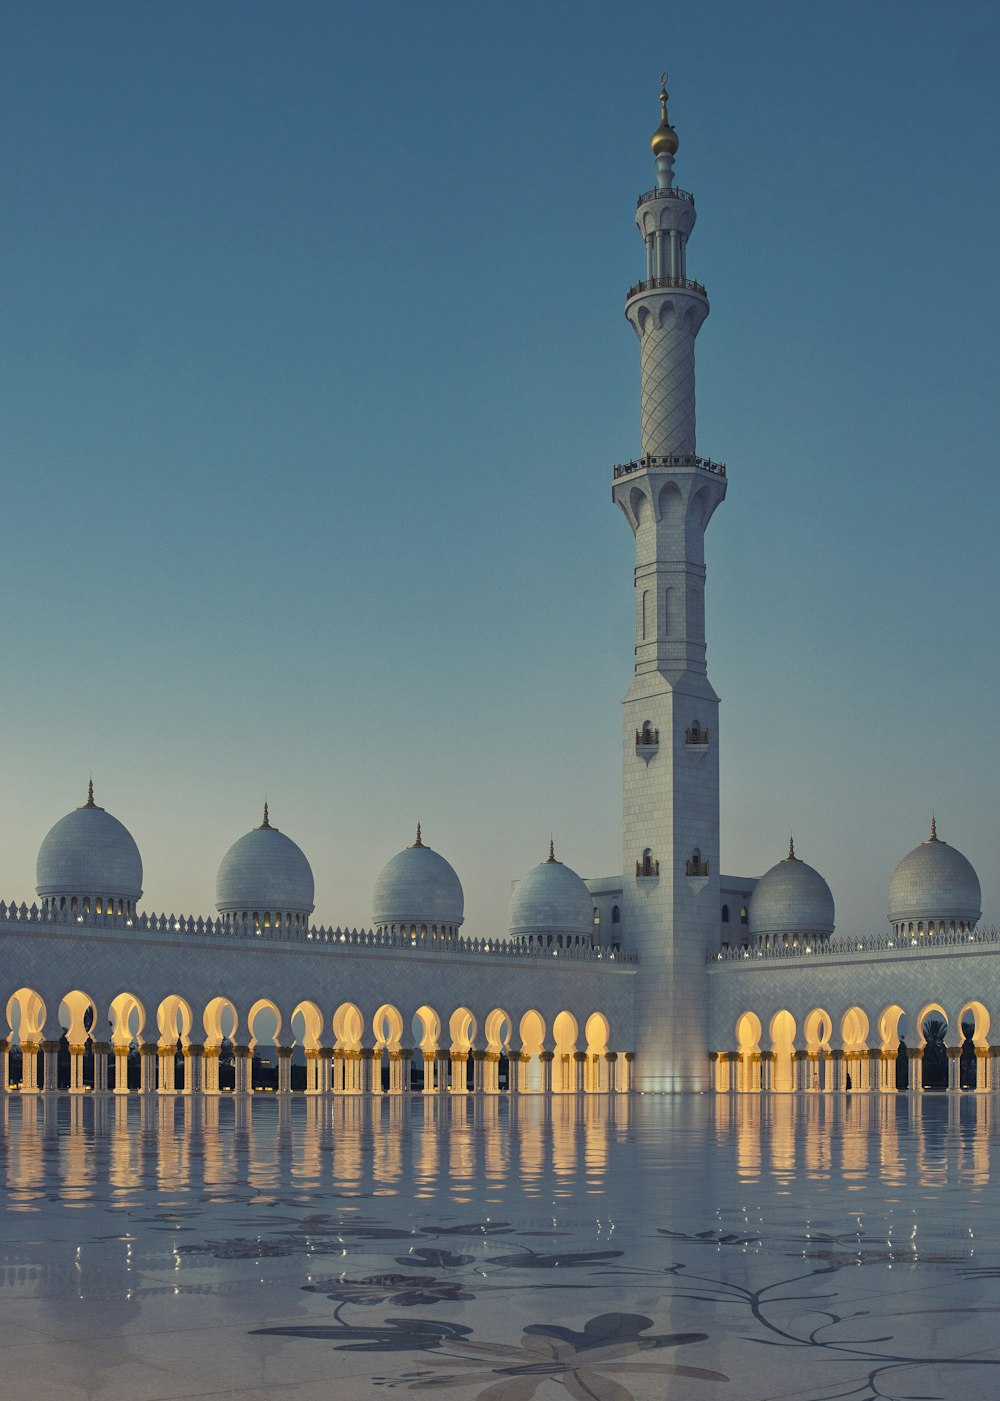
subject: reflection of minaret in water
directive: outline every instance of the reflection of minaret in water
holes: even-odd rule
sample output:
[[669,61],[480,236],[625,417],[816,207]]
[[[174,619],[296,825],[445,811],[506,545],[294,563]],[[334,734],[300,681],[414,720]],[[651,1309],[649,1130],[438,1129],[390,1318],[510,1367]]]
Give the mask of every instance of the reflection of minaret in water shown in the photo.
[[667,116],[666,87],[660,92],[661,120],[651,140],[656,167],[656,188],[640,196],[635,219],[646,249],[646,278],[629,290],[624,311],[640,342],[642,456],[614,470],[613,495],[635,536],[635,677],[624,699],[623,923],[627,939],[640,956],[634,1089],[649,1091],[709,1089],[706,956],[718,943],[719,896],[718,699],[707,678],[704,615],[704,533],[727,488],[726,468],[695,455],[694,341],[709,311],[705,287],[687,277],[686,247],[696,219],[693,195],[673,185],[674,157],[680,144]]

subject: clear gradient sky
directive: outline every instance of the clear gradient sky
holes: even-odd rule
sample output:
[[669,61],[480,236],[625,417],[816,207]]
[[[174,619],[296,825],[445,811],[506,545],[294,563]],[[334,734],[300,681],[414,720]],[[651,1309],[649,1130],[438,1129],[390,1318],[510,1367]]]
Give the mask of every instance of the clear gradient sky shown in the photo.
[[376,872],[422,821],[426,840],[453,862],[466,887],[466,933],[501,933],[512,879],[545,856],[551,831],[560,857],[586,876],[620,871],[620,706],[633,666],[632,537],[610,500],[611,465],[639,452],[638,348],[622,314],[624,292],[644,269],[634,198],[654,183],[649,147],[660,69],[669,68],[678,182],[698,197],[688,272],[707,284],[713,311],[698,340],[699,450],[730,465],[730,493],[707,534],[709,672],[722,698],[723,869],[758,875],[795,845],[831,882],[842,934],[884,929],[887,877],[937,815],[940,832],[978,867],[987,922],[1000,922],[997,279],[1000,11],[995,3],[662,3],[350,4],[31,0],[0,13],[2,280],[3,669],[0,762],[0,895],[31,900],[36,850],[49,826],[84,798],[92,769],[99,800],[129,826],[145,858],[145,909],[210,913],[218,860],[270,800],[272,820],[304,847],[316,873],[318,920],[365,925]]

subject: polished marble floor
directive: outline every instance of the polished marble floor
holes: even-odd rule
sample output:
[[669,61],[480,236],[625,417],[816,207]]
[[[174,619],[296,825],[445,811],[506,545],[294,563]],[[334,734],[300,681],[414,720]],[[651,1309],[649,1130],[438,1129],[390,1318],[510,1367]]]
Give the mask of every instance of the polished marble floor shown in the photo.
[[0,1401],[166,1401],[169,1397],[261,1401],[332,1401],[410,1393],[468,1401],[745,1401],[1000,1397],[1000,1109],[988,1096],[601,1098],[356,1099],[11,1097],[0,1101],[4,1193],[0,1218]]

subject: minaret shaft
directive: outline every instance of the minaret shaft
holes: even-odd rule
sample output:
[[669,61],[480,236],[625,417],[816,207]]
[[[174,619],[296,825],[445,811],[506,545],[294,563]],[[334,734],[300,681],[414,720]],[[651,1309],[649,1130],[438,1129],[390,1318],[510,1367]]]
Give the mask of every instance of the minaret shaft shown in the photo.
[[694,342],[709,310],[704,287],[686,278],[687,241],[695,222],[694,197],[673,187],[673,157],[678,143],[666,115],[666,93],[661,93],[662,122],[653,138],[658,187],[640,198],[636,218],[646,249],[646,280],[629,290],[625,314],[640,340],[642,458],[615,469],[613,495],[635,535],[636,644],[634,681],[624,700],[623,933],[642,961],[637,986],[636,1088],[648,1091],[698,1090],[708,1088],[706,958],[719,939],[719,876],[718,699],[706,676],[704,531],[727,490],[725,467],[696,456]]

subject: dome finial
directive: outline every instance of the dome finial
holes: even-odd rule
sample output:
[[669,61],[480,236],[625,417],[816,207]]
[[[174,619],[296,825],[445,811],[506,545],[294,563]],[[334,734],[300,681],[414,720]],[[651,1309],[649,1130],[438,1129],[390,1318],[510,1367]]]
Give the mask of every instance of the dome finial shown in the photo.
[[421,823],[418,819],[416,829],[416,837],[415,841],[412,845],[411,849],[416,848],[423,848]]
[[88,785],[88,793],[87,802],[82,806],[81,810],[90,809],[100,811],[104,810],[97,805],[95,799],[93,781],[91,775]]
[[794,839],[792,834],[790,834],[789,843],[789,850],[787,859],[791,861],[796,860],[794,845]]
[[549,852],[546,864],[559,864],[554,854],[554,839],[550,834]]
[[928,841],[937,843],[939,840],[936,829],[936,818],[934,812],[932,811],[931,831]]
[[264,799],[263,820],[260,826],[257,830],[262,830],[266,829],[270,830],[271,825],[269,821],[269,810],[267,798]]
[[659,96],[661,109],[661,120],[651,139],[651,146],[654,156],[667,155],[672,156],[676,154],[679,144],[679,140],[676,133],[669,123],[667,111],[668,94],[666,84],[668,75],[665,70],[661,75]]

